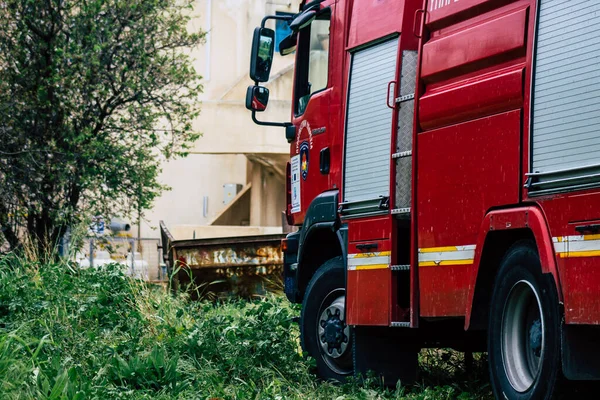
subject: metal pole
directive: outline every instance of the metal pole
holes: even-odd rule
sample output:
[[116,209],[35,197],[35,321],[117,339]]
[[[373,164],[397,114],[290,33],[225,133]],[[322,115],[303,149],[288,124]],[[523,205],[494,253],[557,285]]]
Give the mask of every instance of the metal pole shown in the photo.
[[93,238],[90,238],[90,251],[89,249],[90,255],[89,253],[90,268],[94,267],[93,266],[94,257],[93,256],[94,243]]
[[132,238],[130,243],[131,247],[131,253],[130,251],[131,259],[131,273],[132,279],[135,275],[134,262],[135,240],[133,239]]

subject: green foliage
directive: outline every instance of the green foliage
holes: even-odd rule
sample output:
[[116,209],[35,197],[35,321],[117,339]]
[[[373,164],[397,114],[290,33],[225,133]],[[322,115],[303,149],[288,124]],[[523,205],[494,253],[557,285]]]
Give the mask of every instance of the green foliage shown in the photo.
[[422,381],[416,386],[385,389],[374,378],[361,383],[351,381],[343,385],[319,382],[313,374],[314,361],[300,354],[298,325],[293,321],[300,311],[280,296],[271,296],[251,302],[239,300],[222,303],[192,302],[185,296],[173,297],[162,289],[134,281],[123,275],[116,265],[100,270],[78,270],[65,263],[40,264],[8,256],[0,260],[0,399],[318,399],[490,399],[484,359],[478,359],[473,375],[466,375],[456,352],[430,350],[422,354]]
[[19,228],[26,229],[35,241],[53,245],[66,228],[86,216],[97,215],[111,216],[146,209],[164,188],[157,180],[162,159],[184,155],[198,135],[192,128],[192,122],[199,112],[197,98],[201,91],[200,78],[192,66],[188,51],[203,41],[203,33],[187,31],[194,0],[5,0],[0,6],[0,229],[13,248],[19,244]]

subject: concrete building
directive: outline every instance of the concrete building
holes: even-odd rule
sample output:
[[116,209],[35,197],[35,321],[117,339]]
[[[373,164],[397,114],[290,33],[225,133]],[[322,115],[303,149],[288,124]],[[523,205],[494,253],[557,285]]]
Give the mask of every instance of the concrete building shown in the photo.
[[[156,201],[153,209],[146,211],[139,229],[134,225],[131,233],[134,238],[140,233],[142,254],[149,264],[149,277],[154,280],[158,275],[158,257],[156,245],[160,236],[159,221],[163,220],[177,239],[246,235],[281,232],[282,219],[281,212],[285,207],[285,166],[289,156],[289,147],[282,128],[256,126],[245,108],[246,87],[252,83],[248,76],[250,52],[253,31],[265,15],[279,12],[296,13],[300,0],[197,0],[191,25],[192,29],[199,28],[207,32],[206,43],[192,52],[196,69],[203,77],[204,92],[201,98],[201,116],[195,121],[194,128],[203,134],[188,157],[164,164],[160,181],[172,188]],[[282,57],[276,55],[269,82],[270,98],[268,110],[261,117],[268,120],[290,121],[290,114],[294,56]],[[285,26],[278,26],[276,40],[282,39]],[[275,23],[271,23],[270,28],[276,28]]]

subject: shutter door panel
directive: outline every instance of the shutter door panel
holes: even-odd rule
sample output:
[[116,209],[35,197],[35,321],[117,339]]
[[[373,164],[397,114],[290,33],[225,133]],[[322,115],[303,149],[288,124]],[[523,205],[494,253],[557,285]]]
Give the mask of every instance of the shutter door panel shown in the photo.
[[532,172],[546,173],[552,171],[571,170],[593,165],[600,164],[600,32],[598,28],[600,21],[600,3],[596,0],[588,0],[565,2],[561,0],[542,0],[539,9],[533,97],[533,121]]
[[395,79],[398,38],[358,51],[353,55],[348,98],[346,130],[344,184],[344,201],[348,202],[375,199],[381,196],[389,196],[392,111],[386,105],[387,84]]

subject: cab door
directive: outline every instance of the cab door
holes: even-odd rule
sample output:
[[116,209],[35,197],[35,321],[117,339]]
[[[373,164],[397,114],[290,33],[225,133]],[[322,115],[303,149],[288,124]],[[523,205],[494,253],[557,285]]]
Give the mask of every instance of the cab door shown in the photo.
[[294,82],[292,121],[296,129],[296,136],[291,144],[291,212],[295,224],[301,224],[312,200],[319,194],[336,186],[330,178],[332,151],[331,147],[334,130],[331,121],[331,102],[336,93],[335,77],[330,71],[333,59],[333,41],[329,34],[333,31],[335,11],[335,0],[323,2],[314,22],[299,31]]

